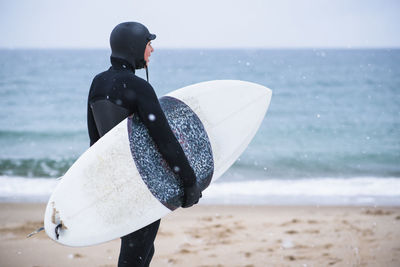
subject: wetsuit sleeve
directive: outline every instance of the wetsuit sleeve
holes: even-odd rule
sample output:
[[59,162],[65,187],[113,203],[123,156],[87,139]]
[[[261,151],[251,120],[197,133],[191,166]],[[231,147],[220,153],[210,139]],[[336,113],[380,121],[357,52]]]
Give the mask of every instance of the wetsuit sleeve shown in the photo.
[[94,81],[93,80],[89,94],[87,108],[87,122],[88,130],[90,141],[90,146],[91,146],[100,138],[93,115],[92,110],[90,106],[90,94],[91,94]]
[[136,104],[141,121],[144,123],[148,130],[150,135],[158,147],[160,152],[172,170],[179,175],[185,188],[193,186],[196,182],[196,176],[187,159],[178,141],[172,131],[162,110],[157,97],[153,89],[150,84],[146,83],[138,91],[138,95],[136,99]]

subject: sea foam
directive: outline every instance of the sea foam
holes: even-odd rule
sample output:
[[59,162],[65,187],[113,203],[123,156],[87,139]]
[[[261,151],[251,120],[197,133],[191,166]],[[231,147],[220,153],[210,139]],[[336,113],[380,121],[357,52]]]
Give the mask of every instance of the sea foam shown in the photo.
[[400,205],[400,180],[396,178],[359,177],[355,178],[335,178],[291,179],[274,179],[226,182],[217,182],[212,186],[205,190],[203,203],[248,204],[292,205]]
[[[200,201],[201,204],[231,204],[270,205],[396,205],[400,205],[400,179],[396,178],[362,177],[355,178],[324,178],[302,179],[293,179],[287,180],[275,179],[237,181],[232,182],[226,181],[216,182],[209,186],[203,193],[203,197]],[[59,181],[53,178],[32,178],[0,176],[0,201],[5,202],[46,202]]]

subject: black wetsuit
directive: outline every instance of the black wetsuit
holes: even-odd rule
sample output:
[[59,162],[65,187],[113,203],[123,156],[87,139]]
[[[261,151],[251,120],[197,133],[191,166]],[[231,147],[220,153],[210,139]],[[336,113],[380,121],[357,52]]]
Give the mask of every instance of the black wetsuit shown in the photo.
[[[184,186],[190,187],[195,179],[195,175],[180,145],[169,126],[153,88],[148,82],[135,75],[135,68],[125,60],[111,57],[112,66],[108,70],[97,75],[94,79],[91,86],[88,99],[88,109],[87,116],[88,128],[90,139],[90,145],[92,145],[102,136],[121,121],[131,114],[137,114],[148,130],[150,135],[157,145],[160,152],[170,167],[179,171],[178,175],[182,180]],[[121,238],[121,249],[118,266],[148,266],[154,253],[154,240],[159,227],[160,219],[152,224]],[[112,111],[105,110],[103,103],[106,107]],[[97,114],[95,110],[97,107]]]

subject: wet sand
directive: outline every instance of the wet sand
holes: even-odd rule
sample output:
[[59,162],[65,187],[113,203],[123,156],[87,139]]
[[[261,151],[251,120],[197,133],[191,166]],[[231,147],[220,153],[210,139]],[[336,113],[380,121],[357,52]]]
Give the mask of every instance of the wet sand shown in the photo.
[[[162,220],[160,231],[156,240],[156,252],[151,266],[298,266],[400,266],[400,207],[334,207],[294,206],[229,206],[223,205],[215,206],[202,205],[188,209],[180,209],[170,214]],[[94,266],[109,267],[118,265],[119,239],[95,246],[82,248],[73,248],[62,246],[48,239],[44,231],[28,239],[26,235],[41,226],[45,204],[0,203],[0,267],[15,266],[41,267],[50,266]]]

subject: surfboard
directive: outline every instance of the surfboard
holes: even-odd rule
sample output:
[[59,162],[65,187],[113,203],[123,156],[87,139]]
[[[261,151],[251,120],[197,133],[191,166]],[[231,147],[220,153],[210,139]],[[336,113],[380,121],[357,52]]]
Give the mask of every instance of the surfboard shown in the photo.
[[[61,179],[49,199],[44,216],[44,225],[47,235],[55,241],[68,246],[86,246],[98,244],[123,236],[141,228],[161,218],[180,206],[183,190],[176,173],[171,170],[161,156],[146,129],[137,116],[132,115],[121,122],[101,138],[78,158]],[[174,133],[181,145],[203,190],[220,177],[237,159],[253,138],[265,116],[272,94],[271,90],[261,85],[249,82],[233,80],[218,80],[194,84],[174,91],[159,99],[161,106]]]

